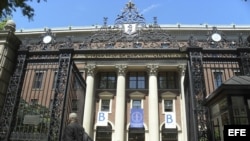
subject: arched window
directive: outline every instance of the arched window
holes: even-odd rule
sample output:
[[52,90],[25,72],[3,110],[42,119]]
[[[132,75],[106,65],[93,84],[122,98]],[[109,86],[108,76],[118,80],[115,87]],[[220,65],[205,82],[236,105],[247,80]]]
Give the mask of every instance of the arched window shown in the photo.
[[112,128],[110,124],[108,122],[108,126],[99,126],[97,127],[96,136],[96,141],[112,141]]
[[178,141],[178,132],[177,128],[169,129],[171,128],[165,128],[165,125],[163,125],[162,128],[162,141]]
[[129,128],[129,140],[127,141],[145,141],[145,129],[143,128]]

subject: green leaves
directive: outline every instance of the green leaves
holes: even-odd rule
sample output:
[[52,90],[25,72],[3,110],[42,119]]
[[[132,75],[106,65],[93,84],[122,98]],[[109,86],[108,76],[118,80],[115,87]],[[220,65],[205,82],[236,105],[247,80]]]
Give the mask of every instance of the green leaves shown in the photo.
[[0,21],[0,31],[5,29],[4,28],[4,27],[7,21],[7,19]]
[[[0,5],[0,19],[2,19],[6,18],[10,16],[12,16],[12,12],[15,12],[19,7],[20,9],[21,10],[23,15],[24,15],[25,17],[26,15],[29,20],[33,20],[32,19],[34,15],[35,11],[28,3],[28,2],[32,2],[34,0],[1,0]],[[42,1],[40,0],[36,0],[37,3],[39,3]],[[45,1],[46,3],[46,0],[42,0]]]

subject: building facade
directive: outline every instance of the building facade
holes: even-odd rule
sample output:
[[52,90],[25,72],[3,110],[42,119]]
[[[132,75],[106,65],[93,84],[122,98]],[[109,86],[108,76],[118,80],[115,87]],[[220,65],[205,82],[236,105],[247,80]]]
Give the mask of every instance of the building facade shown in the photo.
[[[49,29],[26,31],[16,31],[15,36],[22,41],[17,52],[16,73],[11,77],[6,96],[1,117],[0,134],[2,138],[13,140],[27,139],[34,140],[60,140],[67,118],[67,113],[74,111],[78,112],[83,126],[88,134],[96,141],[185,141],[216,140],[214,136],[214,127],[207,107],[203,104],[204,100],[227,80],[236,75],[249,75],[249,41],[249,26],[238,26],[234,25],[222,26],[198,25],[159,25],[155,16],[152,24],[146,24],[144,17],[140,15],[133,2],[129,2],[115,21],[114,25],[107,25],[106,17],[102,26],[80,27],[72,27],[57,29]],[[11,81],[15,80],[13,84],[19,90],[13,89]],[[6,113],[10,109],[17,112]],[[28,112],[23,110],[30,110],[34,112]],[[40,109],[35,113],[34,109]]]

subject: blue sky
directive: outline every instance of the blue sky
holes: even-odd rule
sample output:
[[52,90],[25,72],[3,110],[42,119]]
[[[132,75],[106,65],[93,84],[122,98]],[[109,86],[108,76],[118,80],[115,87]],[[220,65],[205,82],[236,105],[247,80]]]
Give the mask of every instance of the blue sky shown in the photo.
[[[157,17],[158,21],[158,24],[176,24],[178,23],[188,25],[197,25],[201,24],[218,25],[229,25],[233,24],[240,25],[250,25],[250,1],[245,2],[244,0],[131,0],[135,4],[138,10],[145,18],[147,24],[153,23],[153,17]],[[115,20],[125,6],[125,4],[130,0],[47,0],[47,2],[42,2],[38,4],[32,1],[31,5],[35,10],[35,14],[33,21],[29,21],[27,17],[23,17],[19,9],[17,12],[13,13],[13,19],[16,23],[18,29],[27,29],[42,28],[46,27],[51,28],[74,26],[80,26],[103,25],[103,17],[108,17],[108,24],[113,25]]]

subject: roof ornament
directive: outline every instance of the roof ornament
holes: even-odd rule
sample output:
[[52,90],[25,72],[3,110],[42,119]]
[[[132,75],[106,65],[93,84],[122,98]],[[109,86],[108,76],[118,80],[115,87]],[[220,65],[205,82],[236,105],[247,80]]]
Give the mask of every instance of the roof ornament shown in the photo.
[[108,18],[109,17],[103,17],[103,26],[100,28],[106,28],[104,29],[108,28],[107,22]]
[[154,21],[152,25],[149,25],[150,28],[158,28],[156,29],[160,28],[160,24],[159,26],[158,24],[157,20],[158,22],[157,17],[153,17],[153,21]]
[[118,15],[118,16],[115,21],[115,26],[121,27],[120,26],[120,25],[127,24],[134,24],[141,25],[143,28],[146,24],[145,25],[145,20],[143,16],[144,15],[139,14],[139,13],[136,7],[135,8],[135,4],[130,0],[126,5],[126,6],[123,10],[121,15]]

